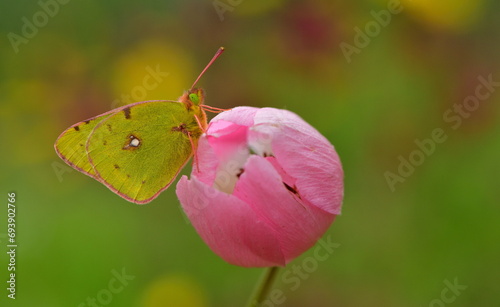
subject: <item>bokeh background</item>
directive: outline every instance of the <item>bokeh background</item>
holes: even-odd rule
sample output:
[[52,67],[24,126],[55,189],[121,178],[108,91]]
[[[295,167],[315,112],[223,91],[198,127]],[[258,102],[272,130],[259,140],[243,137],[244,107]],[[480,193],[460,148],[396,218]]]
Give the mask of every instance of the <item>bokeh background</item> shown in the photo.
[[[286,301],[275,306],[357,307],[368,306],[494,306],[500,305],[499,187],[500,162],[499,86],[481,92],[485,98],[463,115],[454,112],[475,95],[481,76],[500,83],[500,2],[492,0],[431,0],[285,1],[218,0],[214,1],[45,0],[0,2],[0,85],[1,165],[0,256],[1,306],[92,306],[87,298],[95,298],[97,306],[243,306],[262,270],[231,266],[213,254],[186,220],[172,187],[150,204],[142,206],[128,203],[94,180],[66,167],[54,152],[53,144],[58,135],[70,125],[131,101],[155,99],[176,99],[193,81],[220,45],[228,49],[198,83],[207,90],[207,104],[224,109],[241,105],[282,107],[298,113],[328,138],[339,152],[345,171],[345,196],[343,212],[327,233],[340,246],[294,289],[279,276],[275,288],[283,290]],[[8,191],[17,193],[17,300],[7,299],[6,207]],[[419,150],[415,140],[430,139],[435,128],[443,129],[447,139],[390,188],[386,172],[398,175],[399,162]],[[109,298],[106,294],[116,273],[124,272],[133,278]],[[163,73],[153,89],[144,89],[143,80],[155,68]],[[288,270],[314,255],[311,250],[290,264]],[[402,11],[388,16],[380,12],[395,7]],[[463,287],[459,291],[448,289],[455,281]],[[384,15],[387,24],[382,26],[375,16]],[[359,32],[368,33],[364,41]],[[190,174],[190,165],[182,173]],[[34,30],[27,23],[36,23]]]

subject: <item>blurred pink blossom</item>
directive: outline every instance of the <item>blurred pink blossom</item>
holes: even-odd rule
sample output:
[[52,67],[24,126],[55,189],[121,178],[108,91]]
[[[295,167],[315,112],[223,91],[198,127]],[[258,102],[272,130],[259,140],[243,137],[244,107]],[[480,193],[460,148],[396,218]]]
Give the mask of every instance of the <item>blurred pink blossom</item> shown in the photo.
[[229,263],[246,267],[283,266],[313,246],[328,228],[340,211],[343,197],[343,172],[339,158],[334,148],[326,138],[298,116],[290,111],[268,108],[238,107],[218,115],[211,121],[207,131],[199,140],[197,152],[198,167],[194,167],[190,180],[184,175],[178,183],[176,192],[186,214],[201,237],[212,250]]

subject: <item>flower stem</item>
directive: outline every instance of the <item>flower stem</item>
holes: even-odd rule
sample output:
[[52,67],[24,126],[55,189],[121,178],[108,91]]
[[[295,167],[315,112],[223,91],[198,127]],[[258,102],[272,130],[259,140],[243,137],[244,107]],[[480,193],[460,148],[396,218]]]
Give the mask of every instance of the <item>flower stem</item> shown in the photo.
[[258,282],[248,302],[247,307],[257,307],[266,298],[279,271],[281,267],[267,267]]

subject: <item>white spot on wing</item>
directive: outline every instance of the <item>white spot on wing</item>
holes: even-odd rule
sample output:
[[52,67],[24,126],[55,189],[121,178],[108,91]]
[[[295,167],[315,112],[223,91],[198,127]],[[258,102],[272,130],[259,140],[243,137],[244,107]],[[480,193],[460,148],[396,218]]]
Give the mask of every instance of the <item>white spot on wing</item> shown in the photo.
[[140,144],[140,140],[134,137],[133,137],[130,142],[129,145],[130,146],[134,147],[138,147]]

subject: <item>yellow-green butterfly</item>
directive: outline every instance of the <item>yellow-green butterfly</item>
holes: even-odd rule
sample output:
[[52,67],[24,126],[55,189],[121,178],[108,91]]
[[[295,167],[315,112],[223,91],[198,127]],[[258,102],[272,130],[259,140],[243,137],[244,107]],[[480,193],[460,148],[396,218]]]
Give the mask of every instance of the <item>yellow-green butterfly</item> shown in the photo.
[[129,201],[139,204],[149,203],[171,184],[179,172],[195,152],[198,140],[207,127],[206,111],[221,111],[218,109],[204,105],[204,91],[200,88],[193,88],[207,69],[224,50],[222,46],[198,77],[191,88],[182,95],[178,101],[158,100],[138,102],[115,109],[76,124],[65,130],[56,140],[55,149],[60,158],[73,168],[101,182],[114,192]]

